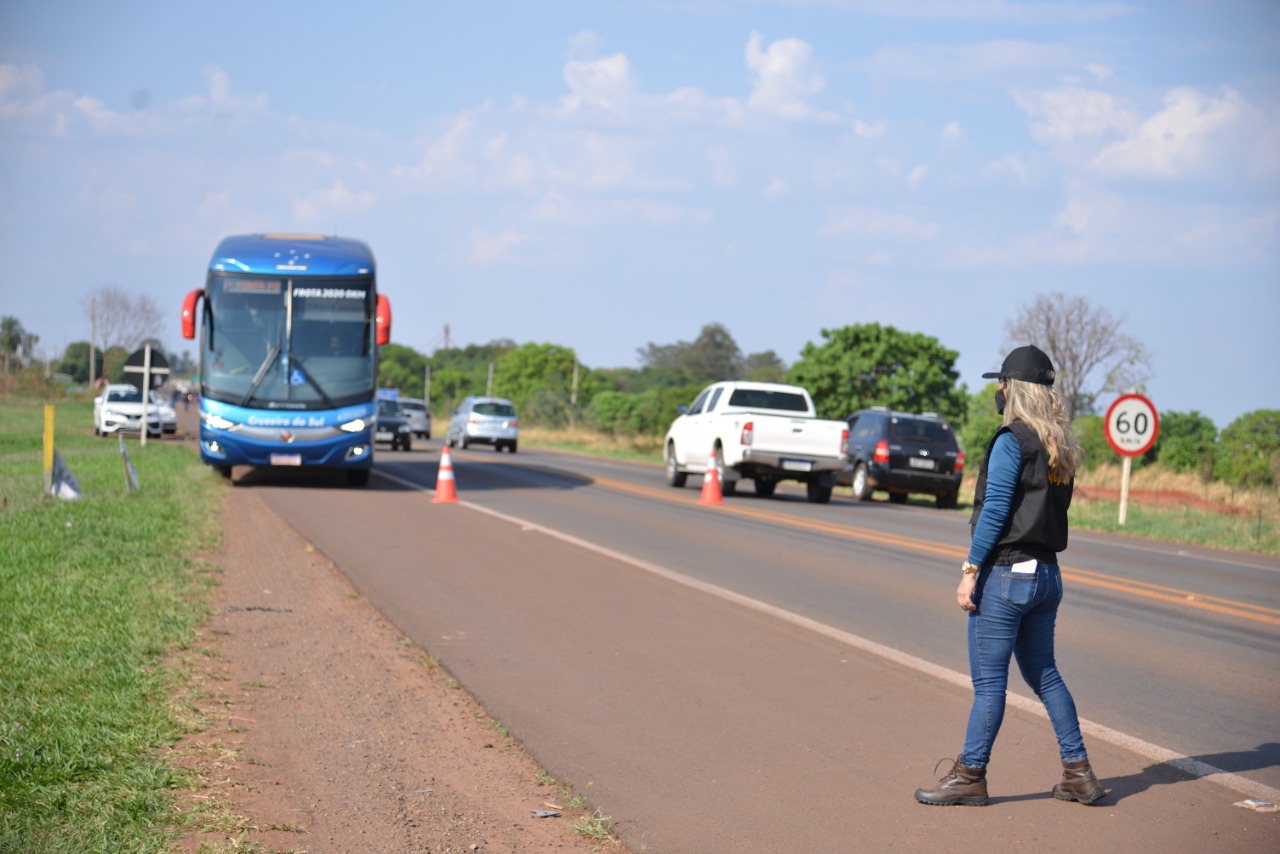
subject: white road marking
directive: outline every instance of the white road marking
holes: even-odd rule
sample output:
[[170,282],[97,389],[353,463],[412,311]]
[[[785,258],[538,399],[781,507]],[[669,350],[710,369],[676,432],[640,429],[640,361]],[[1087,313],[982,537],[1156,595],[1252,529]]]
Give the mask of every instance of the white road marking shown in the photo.
[[[459,505],[515,525],[527,531],[534,531],[623,563],[676,583],[805,629],[947,683],[964,688],[972,688],[969,676],[767,603],[703,581],[569,534],[467,501],[458,501]],[[1095,722],[1080,718],[1080,725],[1083,733],[1128,750],[1156,763],[1166,764],[1196,778],[1208,779],[1236,792],[1280,804],[1280,790],[1243,777]],[[1039,701],[1011,693],[1007,697],[1007,704],[1047,720],[1047,714]],[[428,491],[424,486],[381,471],[379,475],[418,491]]]

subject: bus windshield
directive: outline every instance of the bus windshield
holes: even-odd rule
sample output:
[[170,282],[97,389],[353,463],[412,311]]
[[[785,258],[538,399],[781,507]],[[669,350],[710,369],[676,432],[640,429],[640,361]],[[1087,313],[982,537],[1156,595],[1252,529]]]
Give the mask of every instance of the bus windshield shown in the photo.
[[330,409],[369,399],[375,383],[376,349],[372,341],[373,289],[371,278],[314,277],[302,279],[211,273],[206,288],[206,315],[202,357],[205,392],[211,398],[248,407],[274,409]]

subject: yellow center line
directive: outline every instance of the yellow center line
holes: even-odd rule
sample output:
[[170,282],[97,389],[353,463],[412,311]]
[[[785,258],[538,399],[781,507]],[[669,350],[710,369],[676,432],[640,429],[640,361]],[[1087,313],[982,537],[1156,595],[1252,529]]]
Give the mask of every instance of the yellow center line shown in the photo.
[[[1075,583],[1109,590],[1171,604],[1195,608],[1272,625],[1280,626],[1280,610],[1136,580],[1119,580],[1098,572],[1065,566],[1060,567],[1065,577]],[[765,521],[913,551],[954,558],[958,562],[967,557],[968,549],[943,545],[888,533],[860,529],[821,520],[806,519],[760,509],[726,504],[719,507],[718,511],[737,516]],[[669,488],[660,489],[602,477],[593,477],[595,483],[608,488],[671,503],[688,505],[688,501]]]

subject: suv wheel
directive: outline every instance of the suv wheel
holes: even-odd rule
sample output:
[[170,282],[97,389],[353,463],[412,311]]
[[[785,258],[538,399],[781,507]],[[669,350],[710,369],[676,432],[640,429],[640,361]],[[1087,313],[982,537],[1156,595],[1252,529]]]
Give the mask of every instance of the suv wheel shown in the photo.
[[858,463],[852,477],[852,482],[853,500],[860,501],[868,499],[871,495],[872,491],[870,487],[867,469],[865,463]]

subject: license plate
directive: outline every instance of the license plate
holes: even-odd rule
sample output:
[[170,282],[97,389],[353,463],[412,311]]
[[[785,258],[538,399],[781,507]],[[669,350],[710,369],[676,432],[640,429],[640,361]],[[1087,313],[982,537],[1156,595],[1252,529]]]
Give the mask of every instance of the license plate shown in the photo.
[[288,466],[301,466],[302,459],[300,454],[270,454],[270,461],[271,465]]
[[909,460],[909,466],[913,468],[922,469],[931,471],[935,469],[935,465],[934,460],[915,457],[911,457]]
[[784,470],[793,471],[808,472],[812,470],[812,462],[808,461],[787,460],[783,460],[781,466]]

